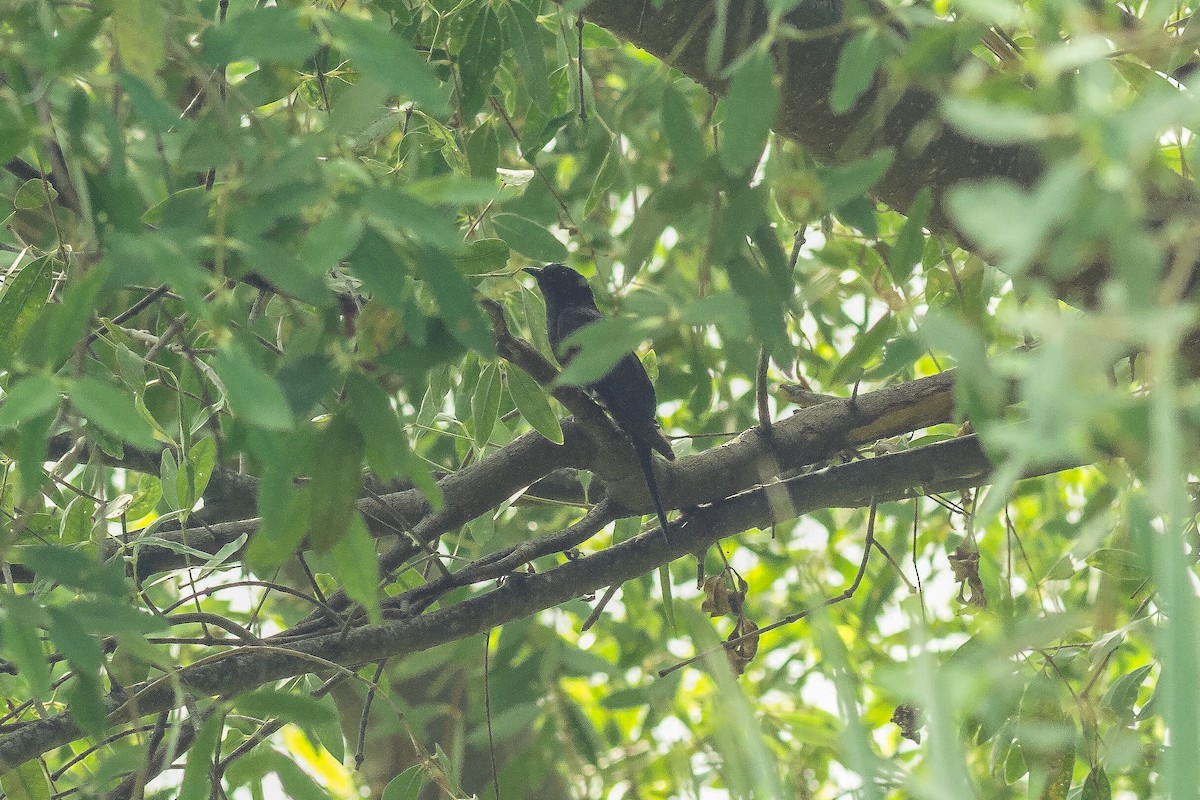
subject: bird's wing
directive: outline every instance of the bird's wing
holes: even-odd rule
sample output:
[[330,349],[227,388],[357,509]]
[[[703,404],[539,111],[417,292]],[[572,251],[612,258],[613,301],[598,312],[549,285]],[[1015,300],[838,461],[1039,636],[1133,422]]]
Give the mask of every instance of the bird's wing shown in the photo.
[[604,376],[591,386],[605,405],[614,421],[634,442],[659,452],[669,460],[675,460],[673,450],[657,426],[657,403],[654,387],[636,354],[628,353]]
[[649,443],[651,447],[662,455],[669,461],[674,461],[676,457],[671,444],[662,431],[655,427],[653,431],[654,436]]
[[572,306],[562,310],[557,314],[553,328],[550,332],[551,343],[557,357],[562,364],[566,365],[580,351],[576,345],[564,349],[561,343],[573,333],[601,319],[602,315],[596,310],[578,306]]

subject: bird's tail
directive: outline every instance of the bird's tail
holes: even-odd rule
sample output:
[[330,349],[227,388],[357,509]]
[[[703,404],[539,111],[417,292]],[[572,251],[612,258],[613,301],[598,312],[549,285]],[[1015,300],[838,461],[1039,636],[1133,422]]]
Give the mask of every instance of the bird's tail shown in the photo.
[[652,448],[646,444],[634,442],[634,449],[645,478],[646,485],[657,515],[660,524],[664,539],[668,546],[671,544],[667,516],[662,504],[653,465]]

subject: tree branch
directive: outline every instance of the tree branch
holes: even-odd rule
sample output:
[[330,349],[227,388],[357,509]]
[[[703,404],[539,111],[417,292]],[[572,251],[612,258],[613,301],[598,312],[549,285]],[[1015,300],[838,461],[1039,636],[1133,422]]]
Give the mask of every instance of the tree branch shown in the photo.
[[[774,424],[769,442],[753,428],[724,446],[660,465],[659,480],[664,504],[671,509],[688,508],[722,499],[782,473],[816,463],[841,450],[948,421],[952,411],[953,370],[863,394],[852,400],[835,400],[802,410]],[[569,419],[563,422],[565,445],[556,446],[535,432],[527,433],[470,466],[439,480],[444,506],[435,512],[421,491],[413,489],[359,501],[359,507],[375,535],[396,533],[385,521],[397,519],[416,520],[411,534],[426,543],[471,521],[555,470],[568,467],[593,469],[606,482],[607,493],[631,514],[651,513],[652,504],[627,446],[618,449],[615,455],[627,457],[600,471],[591,429],[586,434],[579,423]],[[252,535],[260,525],[258,517],[160,534],[160,538],[211,554],[243,535]],[[137,546],[137,573],[142,578],[188,564],[188,557],[166,546],[153,544]],[[405,541],[385,566],[392,567],[415,554],[415,544]],[[105,555],[113,556],[120,546],[113,544]]]
[[[805,36],[778,39],[775,46],[776,74],[781,77],[779,110],[774,131],[798,144],[826,164],[846,163],[884,146],[896,149],[889,171],[873,186],[872,195],[898,211],[906,212],[919,189],[929,187],[935,202],[927,225],[938,232],[951,235],[969,249],[981,249],[951,222],[942,205],[948,191],[957,184],[1002,178],[1027,188],[1037,184],[1046,168],[1037,148],[1025,145],[991,145],[972,140],[948,125],[939,114],[940,98],[925,88],[909,88],[887,97],[879,79],[846,114],[833,113],[829,98],[841,51],[858,29],[845,25],[841,0],[804,0],[785,19]],[[715,94],[724,96],[729,85],[723,70],[767,31],[768,13],[762,0],[747,0],[729,5],[723,57],[716,73],[709,72],[707,50],[716,20],[708,4],[684,0],[665,0],[659,5],[641,0],[595,0],[587,5],[587,19],[663,60]],[[1061,300],[1087,306],[1112,270],[1104,255],[1071,275],[1045,275]],[[1179,180],[1166,191],[1190,198],[1194,188]],[[1196,279],[1187,278],[1188,293],[1195,291]],[[1178,200],[1162,200],[1173,208]]]
[[[314,658],[354,667],[425,650],[469,637],[560,604],[590,592],[637,577],[679,556],[701,551],[721,539],[752,527],[762,527],[822,508],[865,506],[873,495],[879,500],[898,499],[929,491],[943,491],[986,483],[992,467],[973,435],[831,468],[737,495],[672,523],[670,548],[660,535],[642,535],[539,574],[513,573],[501,587],[424,615],[320,635],[290,643],[263,647],[248,645],[210,657],[166,677],[127,688],[125,692],[105,700],[114,721],[127,721],[144,716],[175,708],[179,701],[177,680],[195,695],[232,696],[258,686],[315,670]],[[0,773],[83,735],[67,713],[33,721],[0,738]],[[1067,465],[1045,467],[1035,474],[1046,474]]]

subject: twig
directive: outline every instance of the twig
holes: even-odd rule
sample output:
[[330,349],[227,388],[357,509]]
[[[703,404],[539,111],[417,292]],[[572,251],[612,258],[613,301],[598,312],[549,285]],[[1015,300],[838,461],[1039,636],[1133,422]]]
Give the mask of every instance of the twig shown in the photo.
[[249,630],[239,624],[220,615],[210,612],[188,612],[167,617],[167,621],[173,626],[178,625],[196,623],[203,625],[210,624],[220,628],[236,636],[241,640],[249,644],[263,644],[263,640],[256,636]]
[[[111,324],[120,325],[135,316],[169,291],[169,285],[163,284],[154,289],[129,308],[111,319]],[[89,333],[84,343],[84,347],[91,346],[103,333],[98,329]]]
[[609,603],[619,588],[620,584],[612,584],[606,590],[595,607],[581,626],[581,633],[589,630],[598,620],[607,604]]
[[[585,21],[584,13],[581,9],[577,14],[576,20],[577,36],[577,53],[579,100],[579,115],[581,124],[587,124],[587,114],[584,85],[584,59],[583,36]],[[497,797],[498,795],[498,783],[497,785]]]
[[772,422],[768,403],[767,374],[769,359],[768,349],[764,346],[760,348],[756,372],[756,405],[760,430],[765,436],[770,436],[772,429]]
[[882,553],[888,562],[892,565],[900,579],[904,582],[910,593],[915,593],[918,589],[907,578],[903,573],[902,569],[899,564],[891,555],[885,547],[879,541],[874,541],[874,547]]
[[387,660],[383,659],[378,662],[371,682],[368,688],[360,719],[357,744],[355,754],[355,769],[360,771],[365,758],[365,742],[370,712]]
[[384,601],[384,608],[397,608],[408,613],[422,610],[449,592],[468,585],[498,578],[511,572],[521,565],[541,557],[577,546],[619,516],[620,506],[607,498],[594,506],[579,521],[558,533],[528,541],[479,559],[455,573],[413,589]]
[[490,648],[491,630],[487,630],[484,637],[483,670],[483,690],[485,702],[485,715],[487,728],[490,764],[495,800],[500,800],[500,789],[492,721],[490,690]]

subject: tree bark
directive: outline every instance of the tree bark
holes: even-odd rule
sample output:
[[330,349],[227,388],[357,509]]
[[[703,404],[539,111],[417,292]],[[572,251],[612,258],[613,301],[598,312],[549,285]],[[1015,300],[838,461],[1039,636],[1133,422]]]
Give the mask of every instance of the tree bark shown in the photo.
[[[958,184],[1007,178],[1025,189],[1036,185],[1046,169],[1036,147],[1021,145],[994,145],[975,141],[949,126],[940,116],[938,96],[925,88],[883,89],[877,74],[875,83],[846,114],[835,114],[829,98],[841,51],[857,29],[843,24],[842,0],[803,0],[785,19],[806,35],[801,41],[780,38],[774,46],[780,101],[774,132],[793,141],[825,164],[846,163],[885,146],[895,148],[895,157],[887,172],[872,189],[872,196],[896,210],[905,213],[919,190],[928,187],[935,201],[927,226],[936,232],[950,236],[985,259],[990,256],[952,223],[943,204],[948,191]],[[714,1],[664,0],[659,8],[648,0],[593,0],[584,11],[586,19],[658,57],[720,97],[729,88],[724,69],[767,31],[768,13],[762,0],[730,0],[722,58],[718,69],[709,71],[707,50],[717,24]],[[1103,253],[1071,275],[1044,275],[1058,298],[1083,307],[1095,304],[1098,290],[1112,271]],[[1178,209],[1179,198],[1191,196],[1192,188],[1181,180],[1168,187],[1160,202],[1164,209]],[[1196,289],[1195,265],[1187,265],[1186,294]]]

